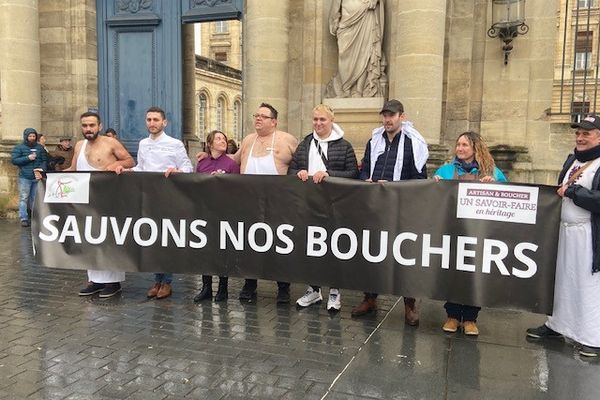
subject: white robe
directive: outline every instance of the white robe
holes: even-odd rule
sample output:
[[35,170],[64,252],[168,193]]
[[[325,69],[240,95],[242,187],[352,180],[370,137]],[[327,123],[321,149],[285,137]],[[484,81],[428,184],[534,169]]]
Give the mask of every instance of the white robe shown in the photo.
[[[593,347],[600,347],[600,272],[592,274],[592,260],[593,254],[591,216],[591,212],[575,205],[571,199],[564,197],[562,203],[556,271],[553,315],[547,318],[546,326],[581,344]],[[600,158],[598,158],[581,174],[576,183],[587,188],[591,188],[593,177],[600,166]],[[584,164],[576,160],[569,170],[576,166]],[[566,183],[569,173],[567,173],[562,184]]]
[[[91,270],[88,270],[88,281],[96,283],[112,283],[121,282],[125,280],[125,272],[117,271]],[[98,169],[90,165],[85,155],[85,149],[88,143],[85,139],[79,153],[78,159],[74,161],[76,164],[76,171],[98,171]]]

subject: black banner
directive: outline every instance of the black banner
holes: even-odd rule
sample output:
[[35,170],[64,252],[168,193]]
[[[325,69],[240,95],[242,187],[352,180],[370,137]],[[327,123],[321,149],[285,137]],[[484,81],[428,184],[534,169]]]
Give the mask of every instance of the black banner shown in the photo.
[[40,263],[49,267],[149,272],[206,273],[219,275],[276,280],[363,290],[372,292],[430,298],[483,306],[516,308],[551,314],[560,209],[560,200],[552,186],[512,184],[489,184],[423,180],[377,183],[331,178],[318,185],[292,177],[272,176],[179,174],[166,178],[160,173],[55,173],[39,184],[32,227],[36,254]]

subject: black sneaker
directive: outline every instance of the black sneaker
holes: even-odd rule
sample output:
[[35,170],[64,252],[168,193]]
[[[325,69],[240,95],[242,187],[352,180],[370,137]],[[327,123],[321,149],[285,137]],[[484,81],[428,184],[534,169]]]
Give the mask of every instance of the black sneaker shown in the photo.
[[122,290],[121,286],[119,282],[115,283],[107,283],[102,291],[100,292],[99,297],[102,298],[106,298],[114,296]]
[[239,300],[251,302],[252,300],[256,299],[257,294],[256,291],[256,286],[248,284],[248,282],[246,282],[243,287],[239,294]]
[[579,354],[586,357],[591,357],[595,358],[599,356],[600,348],[583,345],[579,351]]
[[90,282],[89,281],[88,286],[87,286],[79,291],[79,296],[88,296],[103,291],[105,287],[105,284]]
[[30,222],[27,220],[21,220],[21,226],[24,227],[28,227],[30,226]]
[[526,330],[528,337],[537,339],[546,338],[562,338],[562,334],[559,333],[551,329],[544,324],[536,328],[530,328]]

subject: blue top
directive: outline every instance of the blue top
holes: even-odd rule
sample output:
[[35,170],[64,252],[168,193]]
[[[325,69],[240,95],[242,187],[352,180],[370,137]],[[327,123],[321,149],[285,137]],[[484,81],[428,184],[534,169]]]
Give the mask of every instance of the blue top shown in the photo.
[[[26,179],[33,180],[35,179],[33,170],[38,168],[45,171],[47,166],[47,153],[41,144],[37,143],[38,134],[33,128],[26,128],[23,133],[23,142],[15,146],[11,153],[11,163],[20,168],[19,176]],[[28,135],[32,133],[36,135],[36,142],[30,145],[27,140]],[[32,152],[36,152],[36,158],[30,161],[29,156]]]
[[[468,173],[475,175],[479,175],[479,171],[477,167],[473,167],[470,171],[466,171],[463,167],[461,163],[455,158],[453,162],[445,164],[440,167],[436,170],[434,174],[445,180],[449,180],[454,179],[455,171],[459,177]],[[507,182],[507,179],[501,170],[494,166],[494,179],[499,182]]]

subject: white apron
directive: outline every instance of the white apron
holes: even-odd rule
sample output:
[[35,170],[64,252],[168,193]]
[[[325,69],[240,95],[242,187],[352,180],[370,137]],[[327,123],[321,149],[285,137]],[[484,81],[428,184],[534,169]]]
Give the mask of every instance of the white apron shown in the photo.
[[256,157],[252,156],[254,146],[256,142],[258,135],[255,138],[251,147],[245,170],[244,174],[263,175],[278,175],[278,173],[275,162],[274,157],[274,147],[275,133],[274,131],[270,148],[266,148],[269,154],[261,157]]
[[[96,283],[111,283],[120,282],[125,280],[125,272],[106,271],[92,270],[88,270],[88,281]],[[79,153],[78,159],[76,161],[76,171],[98,171],[98,169],[93,167],[89,164],[85,155],[85,148],[89,140],[85,139]]]
[[[564,197],[562,201],[555,284],[553,315],[547,318],[546,326],[581,344],[593,347],[600,347],[600,272],[592,275],[592,266],[593,248],[592,241],[591,212],[575,205],[571,199]],[[581,174],[576,183],[587,188],[591,188],[593,177],[600,165],[600,158],[593,161],[591,165]],[[568,171],[584,164],[576,160]],[[567,182],[569,173],[564,177],[563,184]]]

